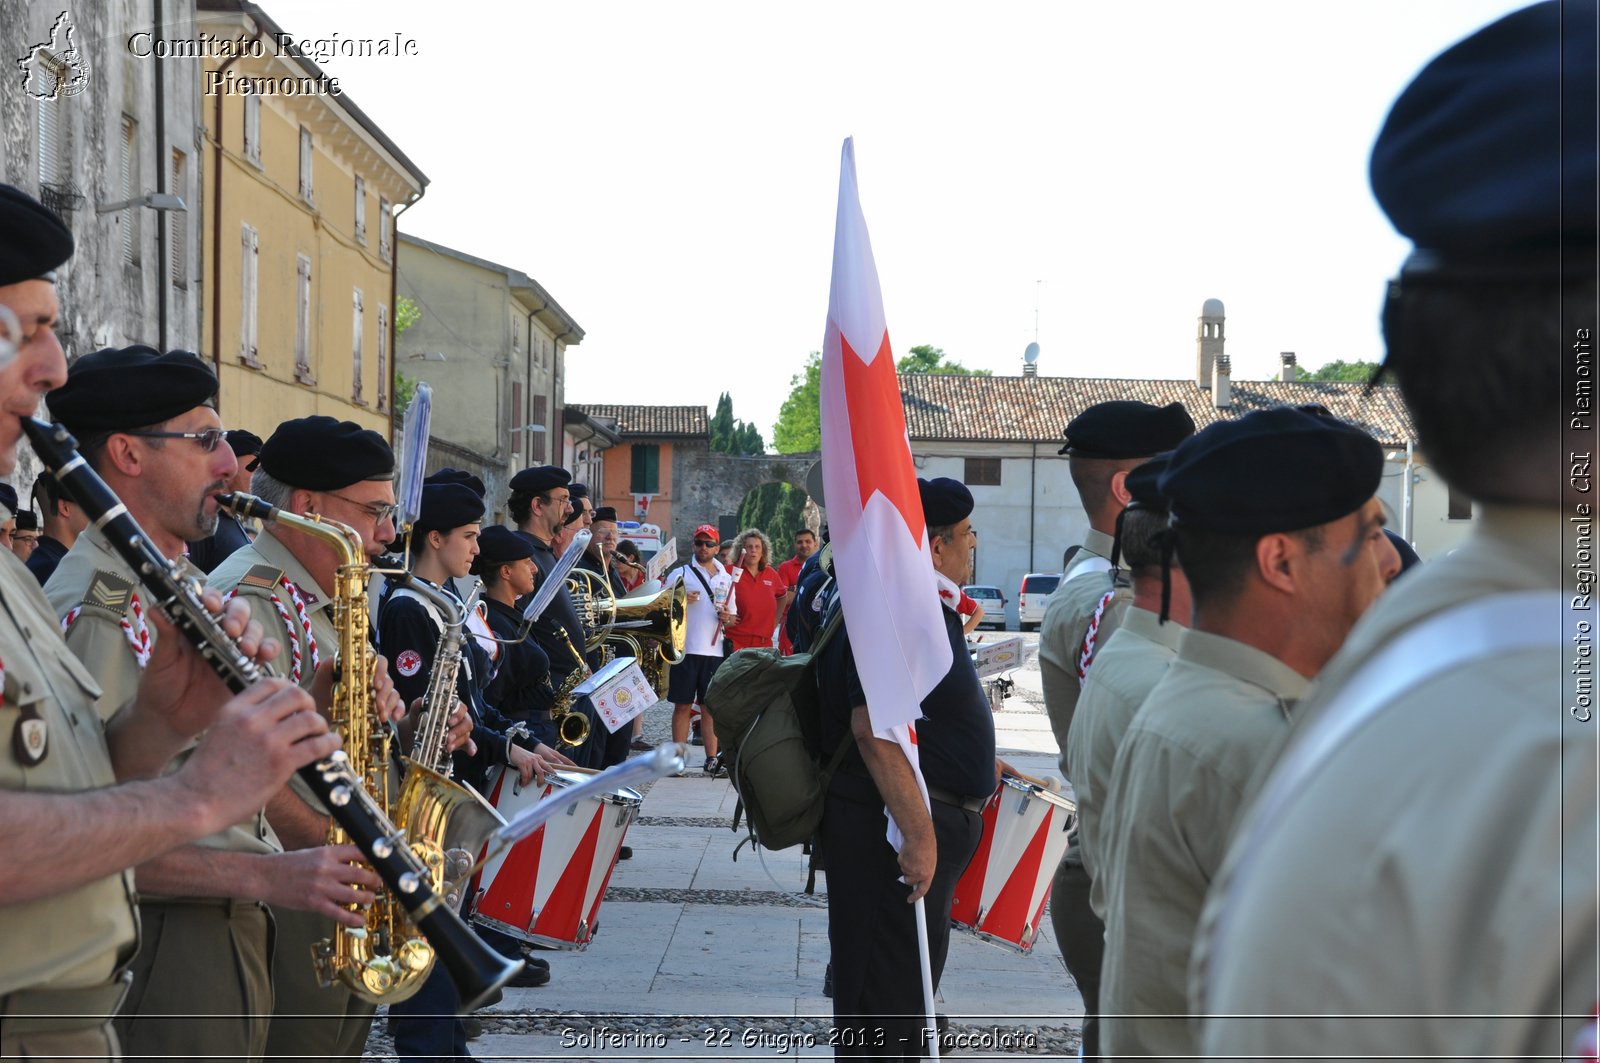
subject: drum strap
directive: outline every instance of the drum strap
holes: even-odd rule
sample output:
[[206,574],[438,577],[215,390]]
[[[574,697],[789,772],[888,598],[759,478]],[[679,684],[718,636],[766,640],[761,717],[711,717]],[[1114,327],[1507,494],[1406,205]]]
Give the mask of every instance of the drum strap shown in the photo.
[[1078,576],[1095,572],[1112,572],[1110,560],[1091,554],[1086,555],[1076,560],[1069,570],[1064,574],[1061,580],[1062,586]]
[[[1235,839],[1234,884],[1246,881],[1266,841],[1274,834],[1292,803],[1305,791],[1306,784],[1327,764],[1333,752],[1387,710],[1402,695],[1443,674],[1477,660],[1492,659],[1514,651],[1560,646],[1564,635],[1555,621],[1565,604],[1558,594],[1543,591],[1497,594],[1441,612],[1395,638],[1333,694],[1322,713],[1293,740],[1265,783],[1247,823],[1246,833]],[[1213,943],[1225,942],[1239,891],[1226,891],[1212,936]],[[1222,950],[1215,943],[1209,966],[1215,966]]]

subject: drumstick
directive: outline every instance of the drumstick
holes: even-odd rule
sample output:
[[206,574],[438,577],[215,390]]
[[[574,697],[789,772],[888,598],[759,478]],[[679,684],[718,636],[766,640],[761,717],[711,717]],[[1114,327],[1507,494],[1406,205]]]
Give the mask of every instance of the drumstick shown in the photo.
[[1016,778],[1045,790],[1053,792],[1059,792],[1061,785],[1059,781],[1053,778],[1046,779],[1032,776],[1021,772],[1013,768],[1010,773]]

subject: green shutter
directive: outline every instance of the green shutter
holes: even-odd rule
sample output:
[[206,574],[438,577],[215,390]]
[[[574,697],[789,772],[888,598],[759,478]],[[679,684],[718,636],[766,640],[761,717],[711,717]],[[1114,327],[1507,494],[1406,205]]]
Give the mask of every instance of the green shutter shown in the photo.
[[631,448],[631,464],[630,493],[641,494],[654,494],[659,492],[659,446],[636,444]]

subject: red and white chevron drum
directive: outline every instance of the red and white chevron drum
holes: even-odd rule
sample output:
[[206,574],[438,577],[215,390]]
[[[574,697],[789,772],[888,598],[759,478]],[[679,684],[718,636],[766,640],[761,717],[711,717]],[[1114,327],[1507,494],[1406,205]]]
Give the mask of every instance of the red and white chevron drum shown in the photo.
[[[628,829],[642,801],[640,793],[626,788],[575,802],[525,839],[485,864],[475,885],[472,921],[526,941],[566,950],[586,948],[598,928],[598,911]],[[580,782],[585,776],[570,772],[551,772],[543,787],[520,787],[517,772],[497,768],[489,786],[489,801],[508,821],[524,808]]]
[[983,836],[975,855],[957,884],[950,917],[952,922],[991,942],[1022,953],[1030,952],[1039,929],[1055,872],[1067,848],[1075,820],[1075,803],[1036,785],[1007,774],[982,810]]

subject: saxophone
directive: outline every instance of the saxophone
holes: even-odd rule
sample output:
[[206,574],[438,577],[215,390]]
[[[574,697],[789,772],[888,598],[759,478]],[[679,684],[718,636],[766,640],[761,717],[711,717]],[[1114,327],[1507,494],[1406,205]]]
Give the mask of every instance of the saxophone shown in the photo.
[[553,624],[554,634],[558,635],[577,665],[567,676],[556,690],[555,702],[550,712],[551,719],[557,724],[560,745],[574,748],[580,746],[589,738],[590,726],[586,715],[574,711],[572,705],[574,689],[593,674],[582,654],[575,648],[568,634],[559,624]]
[[[376,720],[370,682],[375,655],[368,641],[369,619],[368,585],[371,569],[360,535],[351,527],[316,515],[304,516],[272,507],[270,519],[304,533],[332,547],[339,559],[329,609],[340,640],[329,724],[341,737],[350,766],[389,821],[397,821],[391,776],[392,732]],[[354,994],[377,1004],[406,1000],[420,989],[435,961],[435,950],[416,928],[392,890],[378,893],[360,928],[336,927],[333,937],[312,945],[312,960],[321,984],[341,983]],[[258,515],[268,507],[253,495],[239,493],[223,496],[226,508],[237,514]],[[327,845],[346,844],[351,840],[336,820],[330,820]],[[425,850],[433,838],[408,830],[404,836],[413,850]],[[441,894],[441,878],[429,867],[433,891]]]
[[412,848],[429,872],[436,890],[445,893],[450,904],[459,905],[459,888],[486,838],[506,822],[470,785],[454,780],[451,754],[447,748],[449,721],[457,703],[457,680],[462,659],[466,619],[472,607],[409,573],[396,573],[392,578],[398,589],[409,590],[433,605],[447,619],[430,667],[428,684],[394,818],[410,840]]

